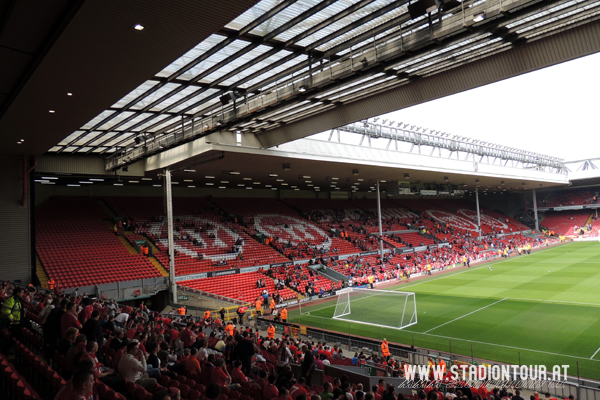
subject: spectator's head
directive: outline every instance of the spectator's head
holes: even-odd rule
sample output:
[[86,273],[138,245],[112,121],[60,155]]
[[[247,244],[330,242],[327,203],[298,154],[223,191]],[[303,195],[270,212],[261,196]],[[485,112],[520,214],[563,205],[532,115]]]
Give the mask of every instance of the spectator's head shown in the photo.
[[358,389],[355,393],[356,400],[363,400],[364,398],[364,392],[359,390]]
[[274,384],[276,381],[276,377],[277,379],[276,375],[271,374],[270,376],[269,374],[268,380],[269,384]]
[[12,294],[13,296],[18,297],[20,296],[22,292],[22,288],[17,286],[13,289]]
[[318,394],[314,394],[312,395],[310,400],[321,400],[321,398]]
[[550,393],[545,393],[545,398],[549,399],[551,397]]
[[74,327],[71,327],[67,329],[66,334],[66,339],[71,342],[74,342],[77,336],[79,331],[78,329]]
[[335,388],[333,391],[333,399],[340,399],[344,396],[345,398],[345,394],[344,391],[340,388]]
[[267,376],[267,371],[265,370],[260,370],[259,374],[259,378],[266,380]]
[[365,395],[364,399],[367,400],[374,400],[374,393],[372,392],[367,392]]
[[67,312],[75,313],[76,311],[76,304],[73,302],[68,302],[67,306],[66,307]]
[[84,345],[87,341],[87,338],[85,334],[78,335],[75,341],[76,344],[83,343]]
[[241,368],[242,364],[243,363],[239,360],[235,360],[233,363],[233,367],[236,368]]
[[137,354],[139,350],[139,343],[135,342],[132,342],[127,344],[127,353],[132,354]]
[[378,387],[377,385],[373,385],[371,388],[371,389],[373,392],[377,392],[379,388]]
[[297,400],[307,400],[307,398],[305,394],[301,394],[297,396],[296,399]]
[[378,383],[379,383],[380,386],[384,386],[385,385],[385,381],[384,379],[380,379]]
[[390,394],[395,392],[395,387],[393,385],[389,384],[388,383],[387,389],[387,393],[391,393]]
[[[426,399],[427,396],[426,393],[422,390],[418,392],[418,395],[419,399],[423,400]],[[457,398],[458,396],[458,390],[457,392]]]
[[330,382],[326,382],[323,387],[324,388],[324,392],[331,393],[332,393],[333,387],[331,383]]
[[93,372],[94,364],[89,358],[87,358],[79,361],[76,367],[76,371],[83,370]]
[[170,395],[172,400],[181,400],[181,393],[179,388],[171,387],[169,388],[170,392]]
[[192,356],[196,356],[198,352],[196,348],[191,348],[190,351],[190,355]]
[[170,393],[165,390],[160,390],[153,394],[152,399],[153,400],[172,400]]
[[86,343],[86,350],[88,354],[96,354],[98,350],[98,343],[95,341],[91,340]]
[[93,392],[94,377],[93,373],[88,370],[79,370],[73,375],[72,382],[72,386],[74,390],[78,393],[83,394],[87,394]]
[[158,351],[158,345],[155,343],[150,343],[149,345],[148,343],[147,349],[148,353],[152,354],[154,353],[155,355]]
[[216,360],[214,364],[215,364],[215,366],[220,368],[224,366],[225,364],[225,360],[224,358],[220,358]]
[[516,389],[518,390],[515,390],[515,394],[516,396],[520,396],[520,390]]

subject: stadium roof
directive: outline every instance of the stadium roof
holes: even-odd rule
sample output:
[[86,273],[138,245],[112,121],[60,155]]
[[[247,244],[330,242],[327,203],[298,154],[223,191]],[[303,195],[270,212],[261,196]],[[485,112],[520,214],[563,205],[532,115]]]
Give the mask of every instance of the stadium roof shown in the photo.
[[[18,132],[6,142],[12,148],[23,132],[48,132],[47,139],[31,145],[29,154],[44,151],[83,154],[106,154],[144,144],[135,142],[136,135],[157,141],[179,133],[179,143],[225,129],[257,135],[264,148],[389,111],[598,51],[597,17],[600,5],[592,0],[547,1],[501,0],[443,2],[445,10],[411,18],[406,0],[298,0],[228,1],[226,6],[193,2],[179,2],[168,7],[142,1],[120,2],[115,0],[102,2],[79,1],[35,2],[26,7],[19,2],[9,3],[4,35],[13,41],[9,47],[25,51],[26,38],[37,35],[38,45],[19,63],[18,57],[10,51],[15,71],[3,78],[7,84],[18,82],[6,92],[0,128]],[[43,27],[24,38],[18,34],[34,14]],[[16,80],[20,66],[30,64],[25,74]],[[424,90],[423,81],[436,86],[436,90]],[[493,58],[493,68],[480,61]],[[132,28],[138,23],[146,28],[140,32]]]

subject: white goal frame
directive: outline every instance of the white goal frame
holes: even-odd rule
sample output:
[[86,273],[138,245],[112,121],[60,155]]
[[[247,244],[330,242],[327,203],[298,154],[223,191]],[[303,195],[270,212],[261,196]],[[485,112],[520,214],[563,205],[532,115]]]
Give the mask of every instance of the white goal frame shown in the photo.
[[[369,289],[357,289],[345,292],[338,295],[335,309],[333,319],[380,327],[400,330],[409,327],[418,323],[418,316],[416,304],[416,297],[414,292],[410,292]],[[391,325],[384,325],[345,318],[344,317],[351,314],[351,304],[350,295],[360,290],[374,294],[366,298],[368,298],[382,294],[401,294],[406,295],[399,327],[395,327]],[[414,307],[410,307],[409,313],[412,312],[407,325],[403,324],[406,316],[408,299],[412,298]],[[338,315],[338,309],[343,308],[343,309]]]

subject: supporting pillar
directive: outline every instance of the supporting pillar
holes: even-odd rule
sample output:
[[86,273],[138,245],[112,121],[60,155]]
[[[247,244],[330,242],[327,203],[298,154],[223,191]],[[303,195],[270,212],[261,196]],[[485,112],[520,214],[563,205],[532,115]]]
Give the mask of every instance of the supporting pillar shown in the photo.
[[378,217],[379,226],[380,246],[380,255],[382,263],[383,264],[383,243],[382,222],[381,204],[380,193],[380,184],[378,179],[377,181],[377,195]]
[[536,190],[534,189],[532,190],[533,198],[534,217],[535,223],[535,228],[536,232],[539,232],[539,224],[537,207]]
[[168,229],[168,244],[169,266],[170,290],[172,303],[177,303],[177,288],[175,280],[175,264],[173,228],[173,216],[172,197],[171,174],[170,170],[167,167],[164,171],[165,182],[164,180],[165,190],[164,189],[165,197],[165,201]]
[[478,187],[476,187],[476,191],[475,193],[476,197],[476,201],[477,219],[477,224],[478,228],[479,238],[481,240],[482,233],[481,230],[481,220],[479,202],[478,191]]

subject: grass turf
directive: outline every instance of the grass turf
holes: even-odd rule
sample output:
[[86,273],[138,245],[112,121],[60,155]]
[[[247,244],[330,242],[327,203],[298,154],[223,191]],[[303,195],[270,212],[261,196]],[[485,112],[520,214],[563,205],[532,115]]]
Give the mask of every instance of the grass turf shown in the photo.
[[[600,271],[600,242],[578,242],[536,252],[527,256],[516,256],[496,262],[394,286],[391,290],[416,292],[418,323],[403,330],[383,328],[332,318],[337,297],[324,304],[302,306],[302,314],[297,310],[290,311],[289,320],[294,323],[379,339],[386,337],[389,341],[487,360],[523,365],[570,365],[569,375],[600,380]],[[380,315],[385,308],[394,306],[375,296],[359,300],[367,304]],[[383,316],[381,321],[369,321],[384,325],[389,323]],[[357,314],[345,317],[357,320]]]

